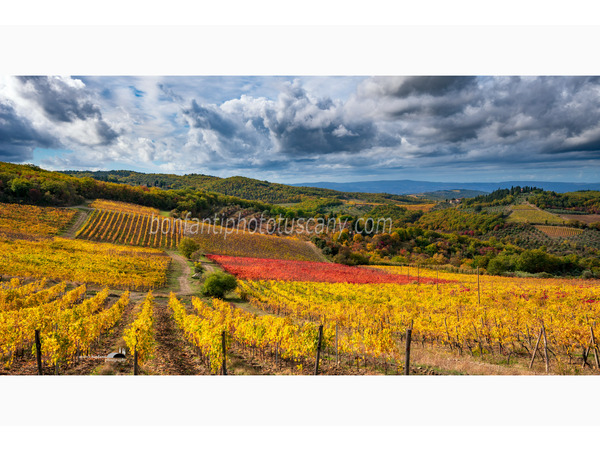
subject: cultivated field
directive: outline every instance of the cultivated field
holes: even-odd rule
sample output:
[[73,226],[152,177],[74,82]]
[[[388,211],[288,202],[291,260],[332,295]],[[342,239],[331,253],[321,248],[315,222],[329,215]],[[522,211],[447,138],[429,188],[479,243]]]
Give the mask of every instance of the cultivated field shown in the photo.
[[[437,284],[427,283],[395,284],[361,284],[273,281],[243,281],[240,290],[254,307],[272,314],[324,324],[325,348],[329,355],[341,354],[343,363],[356,362],[357,358],[383,371],[401,366],[402,353],[400,342],[406,328],[412,325],[414,339],[421,345],[435,352],[444,351],[457,357],[468,355],[484,361],[527,369],[534,354],[538,357],[533,369],[546,370],[541,350],[548,353],[548,370],[568,373],[580,371],[582,351],[588,349],[594,324],[590,319],[600,312],[600,283],[584,283],[565,284],[551,280],[521,280],[493,277],[481,277],[478,291],[476,275],[440,274],[440,278],[454,282]],[[382,268],[385,272],[406,273],[406,268]],[[421,275],[430,279],[437,275],[435,271],[424,270]],[[546,339],[540,344],[538,339],[543,333]]]
[[540,224],[557,224],[561,225],[565,223],[565,220],[558,216],[544,211],[527,204],[511,206],[512,211],[507,222]]
[[[387,283],[404,284],[410,281],[409,276],[382,273],[366,266],[362,267],[350,267],[345,265],[328,263],[271,259],[236,257],[217,255],[206,255],[211,259],[219,264],[228,272],[233,274],[242,279],[263,280],[312,281],[342,283]],[[431,284],[435,279],[423,277],[422,282]]]
[[71,222],[76,214],[76,211],[68,209],[44,207],[25,205],[0,203],[0,233],[49,236],[58,234],[61,231]]
[[419,211],[428,212],[437,204],[433,203],[426,203],[422,204],[412,204],[402,205],[403,208],[405,208],[410,211]]
[[121,246],[58,238],[38,241],[14,240],[0,239],[0,274],[18,277],[34,277],[111,286],[129,289],[151,289],[165,285],[170,258],[159,250]]
[[[31,353],[32,347],[38,351],[42,367],[47,371],[52,367],[51,373],[59,373],[59,367],[75,363],[78,358],[87,354],[101,336],[105,334],[117,324],[129,302],[129,293],[125,291],[115,303],[109,299],[109,289],[104,289],[95,294],[90,294],[85,285],[67,290],[64,283],[48,288],[36,282],[17,287],[18,281],[13,288],[3,286],[1,291],[3,311],[0,315],[0,353],[5,362],[3,370],[9,370],[15,366],[19,373],[35,373],[36,367],[33,360],[25,358],[25,352]],[[8,304],[6,298],[10,298],[15,289],[32,291],[24,295],[24,305],[18,308]]]
[[[94,241],[157,248],[175,248],[179,243],[182,233],[182,221],[160,216],[153,216],[145,213],[123,212],[104,210],[96,210],[91,213],[83,227],[76,234],[77,238]],[[163,226],[164,233],[159,229]]]
[[243,257],[270,258],[305,261],[324,261],[323,257],[317,249],[307,242],[295,237],[286,237],[232,230],[228,233],[221,227],[210,226],[204,228],[203,232],[189,235],[198,242],[201,251],[206,254],[213,254]]
[[156,208],[146,207],[139,205],[129,203],[121,202],[98,199],[93,201],[90,205],[93,208],[105,210],[129,213],[137,214],[154,215],[159,215],[160,211]]
[[573,220],[588,224],[593,223],[600,223],[600,214],[560,214],[560,216],[566,220]]
[[555,226],[550,226],[536,225],[535,227],[547,235],[554,238],[559,237],[570,237],[580,234],[584,231],[578,228]]

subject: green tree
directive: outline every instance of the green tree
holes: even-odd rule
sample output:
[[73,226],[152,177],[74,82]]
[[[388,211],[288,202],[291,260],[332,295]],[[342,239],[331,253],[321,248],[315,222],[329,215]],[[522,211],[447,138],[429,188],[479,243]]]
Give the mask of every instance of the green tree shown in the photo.
[[204,283],[202,291],[203,295],[211,297],[224,298],[227,293],[233,290],[237,287],[237,279],[232,275],[221,272],[217,272],[208,276]]
[[178,247],[178,249],[182,254],[185,257],[189,259],[193,253],[199,249],[199,245],[197,242],[190,238],[183,238],[180,243]]
[[548,254],[538,249],[533,250],[526,250],[517,258],[517,269],[525,272],[534,273],[545,272],[552,273],[558,268],[559,262],[558,258]]
[[500,275],[505,272],[507,272],[513,269],[513,264],[510,257],[506,255],[501,254],[490,260],[487,266],[487,270],[489,274],[494,275]]

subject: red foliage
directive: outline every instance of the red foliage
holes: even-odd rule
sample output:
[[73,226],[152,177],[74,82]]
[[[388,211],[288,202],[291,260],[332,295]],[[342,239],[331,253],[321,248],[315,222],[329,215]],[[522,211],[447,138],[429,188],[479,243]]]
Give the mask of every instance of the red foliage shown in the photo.
[[[388,273],[375,269],[360,267],[354,267],[338,264],[318,262],[252,258],[217,255],[206,255],[211,259],[221,265],[225,270],[239,278],[246,279],[293,281],[338,282],[356,283],[360,284],[371,283],[394,283],[405,284],[409,282],[408,276]],[[420,277],[420,283],[435,283],[435,279]],[[410,276],[410,282],[418,281],[415,276]],[[440,280],[440,283],[448,281]]]

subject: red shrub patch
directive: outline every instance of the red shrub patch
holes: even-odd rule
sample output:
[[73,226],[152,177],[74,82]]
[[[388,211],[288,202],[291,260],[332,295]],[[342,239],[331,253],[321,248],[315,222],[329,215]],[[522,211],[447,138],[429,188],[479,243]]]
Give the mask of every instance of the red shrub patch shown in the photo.
[[[388,273],[379,270],[361,267],[352,267],[339,264],[317,262],[251,258],[216,255],[206,255],[211,259],[221,265],[225,270],[239,278],[246,279],[294,281],[335,282],[360,283],[394,283],[405,284],[409,282],[408,276]],[[420,277],[420,283],[435,283],[435,279]],[[418,281],[415,276],[410,276],[410,282]],[[440,280],[440,283],[448,281]]]

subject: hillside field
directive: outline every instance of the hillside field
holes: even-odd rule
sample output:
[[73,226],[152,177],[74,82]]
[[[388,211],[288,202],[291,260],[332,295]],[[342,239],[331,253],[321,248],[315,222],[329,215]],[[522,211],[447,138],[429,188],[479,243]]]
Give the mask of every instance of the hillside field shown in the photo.
[[562,225],[567,221],[558,216],[536,208],[530,205],[523,204],[521,205],[516,205],[511,207],[511,213],[508,219],[509,222],[518,223],[547,224],[553,224]]

